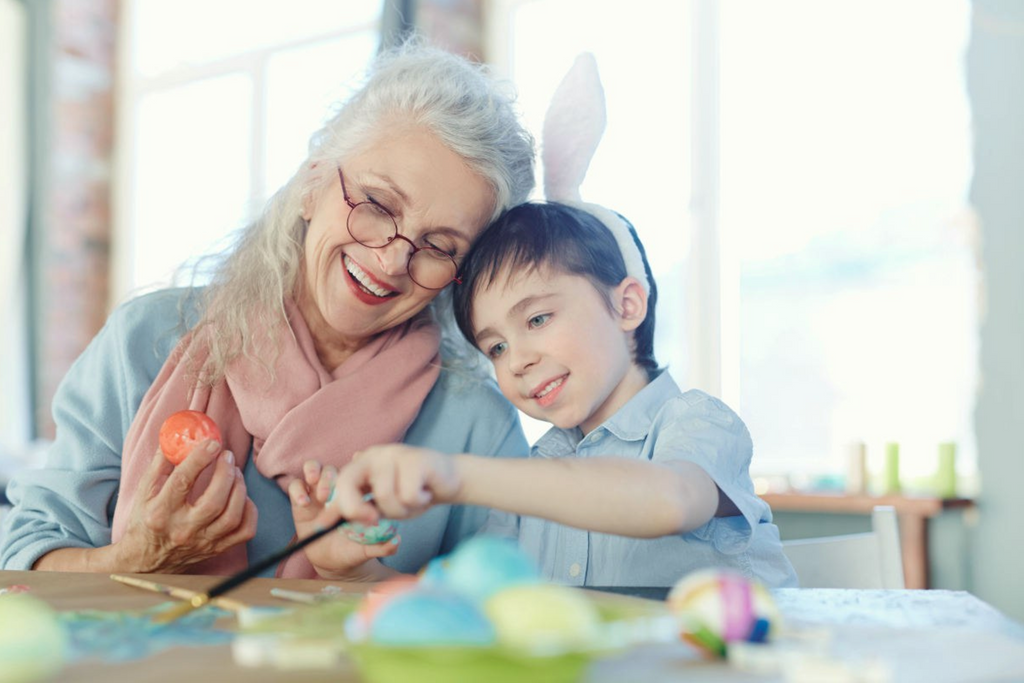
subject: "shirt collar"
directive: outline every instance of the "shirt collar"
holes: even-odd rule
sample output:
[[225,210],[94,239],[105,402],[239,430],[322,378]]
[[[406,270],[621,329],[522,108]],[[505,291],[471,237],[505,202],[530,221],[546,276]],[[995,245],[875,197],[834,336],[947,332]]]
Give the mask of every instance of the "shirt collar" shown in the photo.
[[[668,400],[683,393],[667,371],[663,371],[612,416],[594,430],[605,429],[623,441],[636,441],[646,438],[655,417]],[[534,453],[543,457],[551,457],[574,452],[583,438],[582,432],[578,427],[567,429],[553,427],[540,437],[533,448]]]

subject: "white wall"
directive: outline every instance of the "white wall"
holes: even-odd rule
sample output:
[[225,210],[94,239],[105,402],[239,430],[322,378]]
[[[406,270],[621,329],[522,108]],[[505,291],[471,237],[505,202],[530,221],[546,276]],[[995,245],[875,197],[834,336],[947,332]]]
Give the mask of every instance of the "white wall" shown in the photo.
[[26,388],[28,384],[26,354],[24,242],[26,218],[27,167],[26,92],[25,58],[27,23],[23,4],[14,0],[0,0],[0,478],[3,478],[5,453],[21,450],[28,439],[30,410]]
[[1024,3],[1002,3],[997,0],[975,0],[972,42],[967,56],[968,72],[967,85],[972,104],[975,172],[971,198],[980,223],[984,301],[981,325],[981,383],[975,414],[981,482],[980,512],[973,553],[973,592],[1011,616],[1024,621],[1024,438],[1024,269],[1021,265],[1024,239],[1024,103]]

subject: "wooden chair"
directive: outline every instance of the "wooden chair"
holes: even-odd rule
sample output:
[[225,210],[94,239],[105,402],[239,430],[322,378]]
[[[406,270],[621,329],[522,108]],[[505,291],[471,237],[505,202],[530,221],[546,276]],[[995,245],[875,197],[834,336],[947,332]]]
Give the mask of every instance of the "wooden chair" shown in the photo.
[[800,587],[813,588],[900,589],[905,588],[897,514],[893,506],[875,506],[872,512],[872,531],[868,532],[827,537],[796,539],[783,542],[783,549],[797,573]]

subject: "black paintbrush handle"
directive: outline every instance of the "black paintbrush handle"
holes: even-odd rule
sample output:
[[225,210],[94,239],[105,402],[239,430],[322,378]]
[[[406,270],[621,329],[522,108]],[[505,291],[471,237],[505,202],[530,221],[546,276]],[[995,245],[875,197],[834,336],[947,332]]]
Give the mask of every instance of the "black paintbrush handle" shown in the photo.
[[233,589],[254,577],[273,565],[303,548],[344,524],[347,520],[341,518],[327,527],[319,530],[308,536],[287,546],[230,577],[212,587],[206,594],[209,599],[217,597]]

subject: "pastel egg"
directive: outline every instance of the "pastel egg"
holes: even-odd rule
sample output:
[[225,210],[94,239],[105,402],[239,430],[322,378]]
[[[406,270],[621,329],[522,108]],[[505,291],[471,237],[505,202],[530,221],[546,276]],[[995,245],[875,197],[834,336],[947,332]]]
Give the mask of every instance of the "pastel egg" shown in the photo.
[[587,648],[596,644],[599,632],[600,617],[597,608],[579,589],[552,584],[514,586],[497,592],[484,603],[484,610],[494,625],[499,643],[536,653],[556,653]]
[[682,625],[683,639],[717,656],[723,656],[727,643],[743,641],[762,641],[767,638],[772,624],[777,624],[780,618],[777,607],[768,589],[761,583],[750,579],[735,571],[720,569],[707,569],[690,573],[677,582],[667,596],[668,607],[677,617]]
[[422,589],[400,593],[380,608],[370,626],[370,639],[376,644],[392,646],[489,646],[495,642],[494,628],[477,606],[464,597],[454,593],[432,589]]
[[398,525],[391,520],[381,518],[376,525],[366,525],[356,522],[347,522],[340,526],[349,539],[364,545],[371,545],[388,542],[397,535]]
[[67,636],[55,611],[43,601],[30,595],[22,593],[0,594],[0,683],[26,683],[50,678],[62,668],[67,649]]
[[419,584],[418,579],[411,575],[403,574],[381,582],[367,592],[360,604],[357,613],[364,620],[367,627],[372,623],[378,611],[386,604],[400,594],[416,589]]
[[519,584],[534,584],[540,581],[539,571],[533,558],[520,549],[516,542],[505,538],[484,535],[473,537],[461,543],[447,559],[444,566],[444,583],[448,588],[461,592],[476,602],[482,602],[500,590]]
[[419,579],[424,586],[444,586],[447,581],[447,568],[449,560],[448,556],[442,556],[433,558],[422,568],[418,574]]

